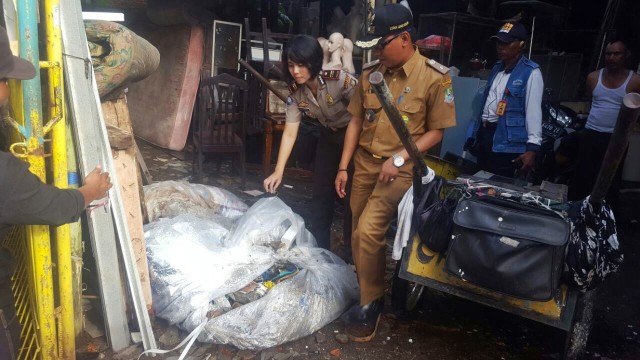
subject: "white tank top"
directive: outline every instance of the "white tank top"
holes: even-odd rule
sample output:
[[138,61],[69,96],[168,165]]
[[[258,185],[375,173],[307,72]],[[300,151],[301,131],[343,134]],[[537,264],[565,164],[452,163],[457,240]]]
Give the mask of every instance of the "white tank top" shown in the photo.
[[585,127],[599,132],[612,133],[617,120],[623,97],[626,95],[626,87],[634,72],[630,71],[628,77],[620,87],[613,89],[609,89],[602,84],[602,77],[603,69],[600,69],[598,77],[598,81],[592,95],[592,106]]

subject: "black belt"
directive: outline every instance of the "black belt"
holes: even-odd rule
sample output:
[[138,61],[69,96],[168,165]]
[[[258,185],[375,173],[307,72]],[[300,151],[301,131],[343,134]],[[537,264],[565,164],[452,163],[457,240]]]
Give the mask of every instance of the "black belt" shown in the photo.
[[346,130],[347,126],[342,127],[340,128],[336,128],[329,126],[324,126],[325,129],[333,133],[338,133]]
[[482,121],[482,126],[485,128],[493,129],[497,128],[497,121],[493,122],[486,121]]
[[389,158],[376,154],[372,153],[364,148],[362,147],[359,148],[363,150],[364,154],[365,153],[376,159],[380,159],[385,160]]

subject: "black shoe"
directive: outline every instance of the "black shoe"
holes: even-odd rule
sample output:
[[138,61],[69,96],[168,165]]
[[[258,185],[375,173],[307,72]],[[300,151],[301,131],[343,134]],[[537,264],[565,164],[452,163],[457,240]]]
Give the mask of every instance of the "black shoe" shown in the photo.
[[384,298],[379,299],[375,300],[368,304],[364,305],[356,304],[348,310],[340,317],[342,321],[351,324],[366,324],[375,322],[382,311],[384,306]]

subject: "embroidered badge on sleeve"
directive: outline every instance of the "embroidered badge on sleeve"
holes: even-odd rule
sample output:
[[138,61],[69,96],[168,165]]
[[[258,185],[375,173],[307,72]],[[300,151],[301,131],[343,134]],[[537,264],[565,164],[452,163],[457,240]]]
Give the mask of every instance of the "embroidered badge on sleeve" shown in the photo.
[[447,86],[444,90],[444,102],[447,103],[453,103],[454,99],[454,95],[453,90],[451,86]]

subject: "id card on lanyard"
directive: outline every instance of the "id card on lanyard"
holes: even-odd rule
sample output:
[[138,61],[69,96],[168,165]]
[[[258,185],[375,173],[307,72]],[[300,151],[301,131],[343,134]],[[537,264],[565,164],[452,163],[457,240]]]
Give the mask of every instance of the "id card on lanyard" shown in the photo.
[[509,90],[506,86],[505,89],[502,100],[499,101],[497,105],[496,114],[497,115],[500,117],[504,115],[506,111],[507,103],[506,99],[504,98],[509,94]]
[[496,113],[499,117],[503,116],[505,114],[507,102],[504,99],[499,101],[497,106]]

